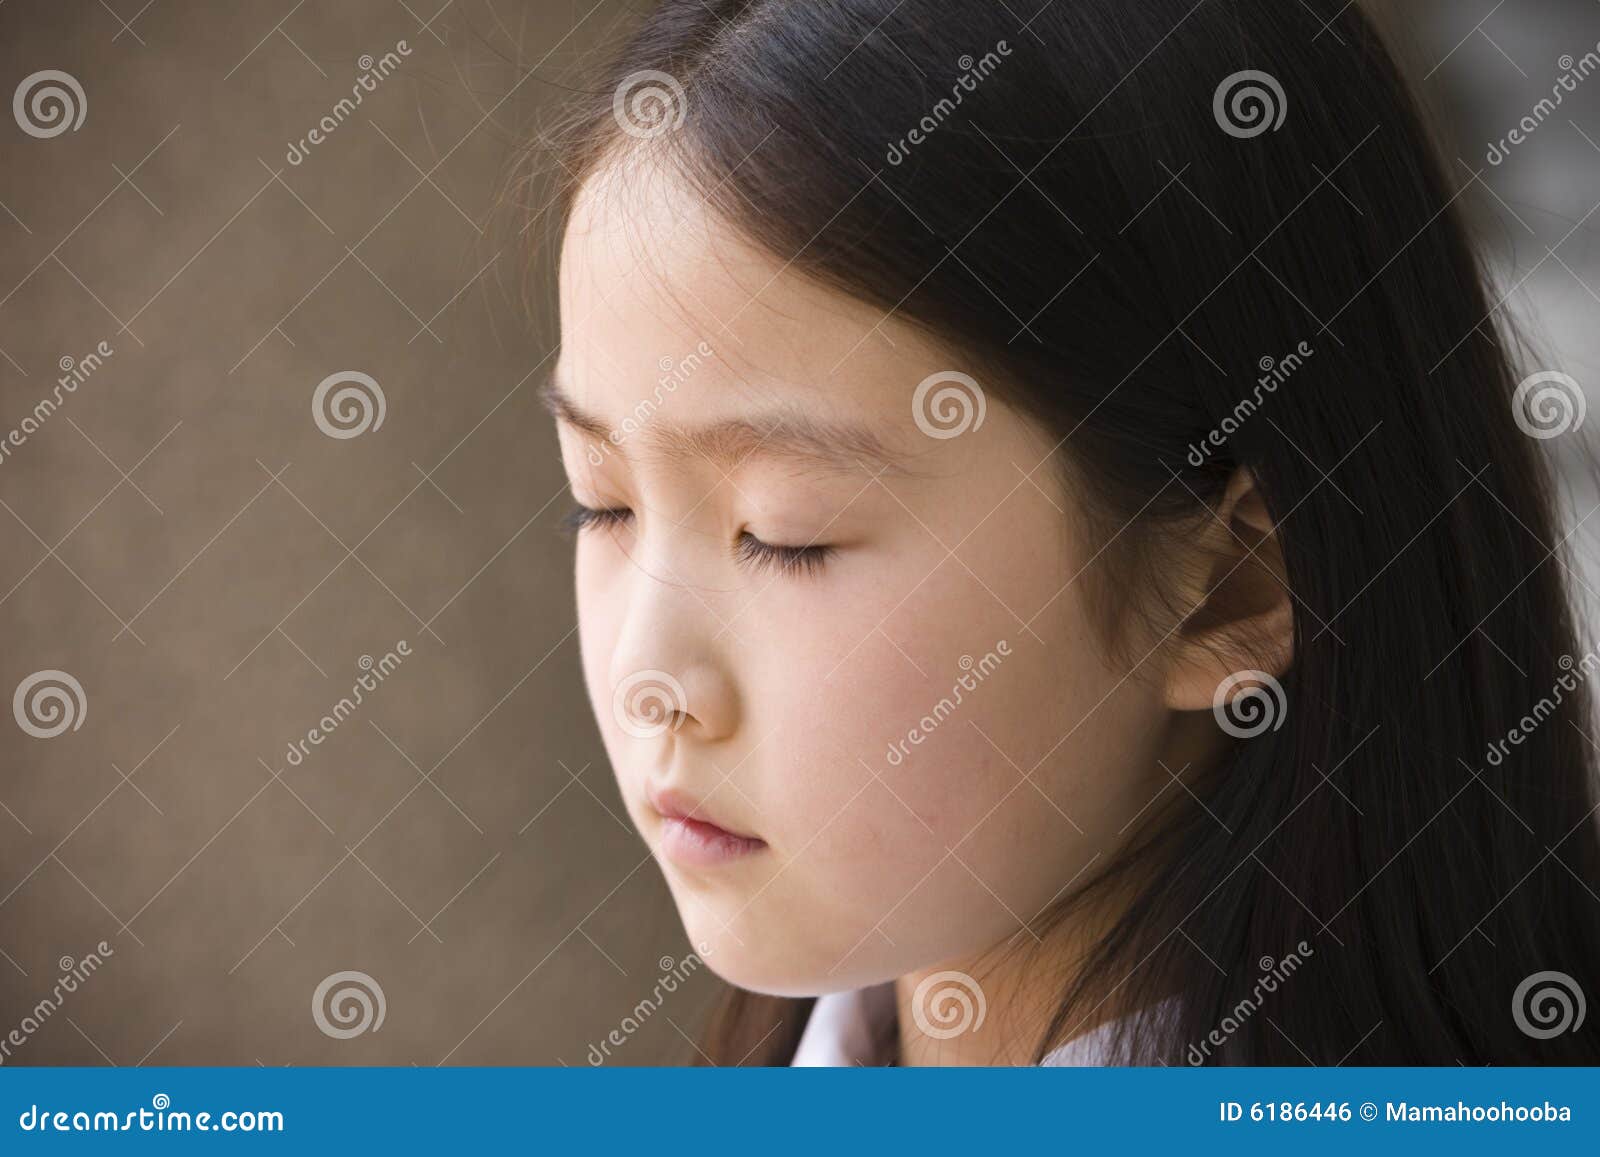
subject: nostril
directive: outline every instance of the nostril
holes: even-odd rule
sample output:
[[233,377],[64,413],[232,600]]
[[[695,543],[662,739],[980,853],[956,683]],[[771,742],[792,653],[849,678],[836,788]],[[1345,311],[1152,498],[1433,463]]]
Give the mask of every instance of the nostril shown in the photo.
[[614,719],[619,728],[633,737],[645,739],[678,730],[688,717],[688,694],[682,682],[670,672],[652,668],[634,672],[617,683],[613,696],[612,706]]

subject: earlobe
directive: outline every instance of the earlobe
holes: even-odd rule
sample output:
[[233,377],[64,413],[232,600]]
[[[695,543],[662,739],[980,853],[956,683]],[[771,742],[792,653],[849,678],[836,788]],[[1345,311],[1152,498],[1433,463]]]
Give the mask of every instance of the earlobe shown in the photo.
[[1288,670],[1293,658],[1294,612],[1279,540],[1260,487],[1251,470],[1237,468],[1218,507],[1204,513],[1195,533],[1191,571],[1197,578],[1192,589],[1183,594],[1192,608],[1169,639],[1165,695],[1167,706],[1179,710],[1211,710],[1217,690],[1233,675],[1254,670],[1278,679]]

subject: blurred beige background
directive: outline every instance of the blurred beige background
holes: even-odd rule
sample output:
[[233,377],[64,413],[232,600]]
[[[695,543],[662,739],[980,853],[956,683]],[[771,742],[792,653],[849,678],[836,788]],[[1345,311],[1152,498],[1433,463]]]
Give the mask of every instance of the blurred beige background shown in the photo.
[[[492,213],[514,146],[621,10],[620,4],[366,0],[252,3],[14,0],[0,8],[0,86],[7,95],[38,70],[63,70],[80,83],[87,112],[78,131],[32,137],[8,113],[0,130],[0,439],[54,395],[64,356],[91,370],[0,462],[0,683],[7,699],[35,671],[64,670],[83,687],[82,726],[47,740],[24,734],[8,713],[0,753],[0,1037],[20,1024],[103,939],[113,953],[4,1059],[9,1064],[580,1064],[688,950],[660,876],[626,822],[579,682],[568,542],[553,529],[567,505],[553,433],[533,391],[556,334],[549,312],[529,320],[516,306],[529,240]],[[683,1059],[710,995],[704,980],[682,988],[611,1056],[623,1064]],[[343,970],[367,973],[384,995],[382,1028],[339,1040],[319,1030],[311,1011],[318,984]],[[326,436],[312,417],[317,384],[340,370],[369,374],[385,397],[382,424],[352,438]],[[353,692],[364,655],[379,664],[404,639],[411,653],[370,674],[362,704],[293,767],[288,748]],[[287,153],[328,115],[337,126],[292,165]],[[373,87],[352,110],[335,111],[366,72]],[[112,356],[83,363],[103,340]]]
[[[224,5],[188,0],[8,0],[0,5],[0,94],[75,80],[85,117],[74,132],[0,116],[0,689],[64,687],[72,721],[54,738],[48,700],[0,726],[0,1059],[9,1064],[562,1064],[683,1061],[713,993],[703,972],[678,985],[688,949],[663,883],[621,810],[580,683],[567,542],[554,529],[567,504],[551,428],[533,393],[556,339],[546,264],[498,201],[513,153],[631,6],[620,0],[290,0]],[[1441,113],[1507,305],[1586,386],[1600,365],[1600,250],[1586,214],[1600,181],[1600,79],[1503,166],[1488,167],[1482,153],[1549,91],[1563,54],[1584,55],[1600,40],[1600,14],[1589,0],[1421,0],[1392,8],[1423,97]],[[320,382],[350,372],[384,417],[312,406]],[[373,1006],[367,1029],[341,1037],[331,993],[354,985]],[[366,677],[362,701],[317,744],[290,751]],[[632,1031],[634,1013],[669,974],[676,989]],[[518,194],[535,205],[549,191],[537,180]],[[1600,559],[1586,529],[1573,554]],[[326,116],[334,128],[290,154]]]

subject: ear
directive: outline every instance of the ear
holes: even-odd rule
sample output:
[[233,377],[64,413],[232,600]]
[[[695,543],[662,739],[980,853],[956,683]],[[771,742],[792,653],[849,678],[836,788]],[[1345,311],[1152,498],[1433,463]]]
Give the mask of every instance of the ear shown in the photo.
[[1293,655],[1293,611],[1279,541],[1254,474],[1242,466],[1235,471],[1217,508],[1206,512],[1194,535],[1197,564],[1191,589],[1182,595],[1193,608],[1173,634],[1165,698],[1168,706],[1181,710],[1211,710],[1217,689],[1230,674],[1255,669],[1279,678],[1289,668]]

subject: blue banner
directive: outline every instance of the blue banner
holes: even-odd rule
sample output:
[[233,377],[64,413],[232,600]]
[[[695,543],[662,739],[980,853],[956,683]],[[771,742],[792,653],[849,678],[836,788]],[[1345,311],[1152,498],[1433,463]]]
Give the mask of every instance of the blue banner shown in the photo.
[[90,1069],[0,1069],[0,1153],[22,1153],[89,1144],[113,1150],[187,1145],[347,1152],[393,1146],[404,1152],[481,1143],[514,1146],[517,1151],[748,1152],[758,1155],[815,1152],[947,1152],[1015,1143],[1050,1151],[1096,1145],[1238,1146],[1251,1153],[1275,1144],[1299,1153],[1399,1152],[1448,1144],[1451,1152],[1496,1152],[1531,1144],[1592,1153],[1600,1139],[1597,1069],[827,1069],[239,1068]]

